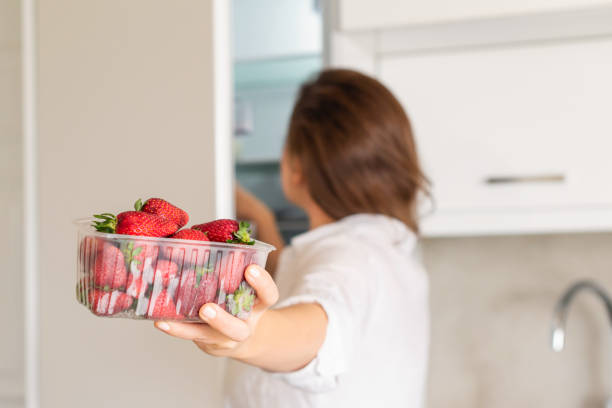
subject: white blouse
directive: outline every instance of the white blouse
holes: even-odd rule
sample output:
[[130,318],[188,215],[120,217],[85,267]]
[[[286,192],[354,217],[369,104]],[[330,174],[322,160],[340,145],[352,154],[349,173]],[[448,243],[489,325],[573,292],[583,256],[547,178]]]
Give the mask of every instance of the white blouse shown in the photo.
[[365,407],[380,406],[403,407],[423,407],[428,350],[429,321],[428,306],[428,278],[415,253],[415,236],[401,221],[381,215],[356,214],[296,236],[281,255],[276,280],[280,290],[279,308],[298,303],[319,303],[327,313],[328,323],[325,340],[314,360],[302,369],[289,373],[274,373],[233,361],[229,363],[226,379],[225,408],[326,407]]

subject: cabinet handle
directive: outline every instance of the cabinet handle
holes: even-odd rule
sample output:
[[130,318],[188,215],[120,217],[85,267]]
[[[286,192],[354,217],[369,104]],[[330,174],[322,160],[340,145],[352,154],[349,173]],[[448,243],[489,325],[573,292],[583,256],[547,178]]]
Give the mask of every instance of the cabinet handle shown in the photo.
[[485,183],[490,185],[501,184],[515,184],[522,183],[520,184],[531,183],[564,183],[566,178],[564,174],[540,174],[536,175],[514,176],[502,175],[504,176],[491,176],[484,179]]

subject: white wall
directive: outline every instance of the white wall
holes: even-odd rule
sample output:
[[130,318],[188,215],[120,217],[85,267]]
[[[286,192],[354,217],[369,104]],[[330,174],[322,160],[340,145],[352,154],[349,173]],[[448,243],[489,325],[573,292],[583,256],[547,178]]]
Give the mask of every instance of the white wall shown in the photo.
[[76,232],[72,220],[100,211],[114,212],[129,208],[138,197],[162,196],[190,211],[193,221],[210,219],[215,216],[213,68],[213,1],[112,0],[106,1],[60,0],[39,0],[38,5],[39,147],[41,329],[41,399],[43,407],[121,407],[136,406],[159,407],[219,406],[222,362],[205,356],[190,343],[171,338],[154,329],[152,323],[144,321],[116,320],[95,317],[74,300]]
[[0,337],[0,407],[18,406],[22,403],[23,381],[23,311],[21,261],[21,207],[22,203],[21,154],[21,128],[20,47],[19,0],[5,0],[0,3],[0,222],[4,231],[0,236],[0,260],[2,260],[2,283],[0,287],[0,318],[5,329]]

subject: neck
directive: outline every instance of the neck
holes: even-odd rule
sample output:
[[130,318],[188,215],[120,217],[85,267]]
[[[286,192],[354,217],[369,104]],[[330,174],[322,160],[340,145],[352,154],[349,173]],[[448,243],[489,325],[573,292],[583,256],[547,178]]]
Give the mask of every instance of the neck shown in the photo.
[[309,229],[311,230],[321,226],[327,224],[334,222],[334,219],[327,215],[318,205],[314,204],[309,208],[305,209],[309,219]]

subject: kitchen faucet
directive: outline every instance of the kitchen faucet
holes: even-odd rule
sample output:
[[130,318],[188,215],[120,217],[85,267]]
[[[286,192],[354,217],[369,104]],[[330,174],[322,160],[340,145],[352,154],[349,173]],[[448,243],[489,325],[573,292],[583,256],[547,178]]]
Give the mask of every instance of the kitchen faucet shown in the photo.
[[[572,300],[577,293],[583,290],[589,291],[599,297],[603,302],[607,312],[611,327],[612,327],[612,300],[605,290],[598,284],[589,280],[583,280],[575,283],[566,290],[555,306],[553,317],[551,335],[551,346],[554,351],[559,352],[563,350],[565,345],[566,330],[565,330],[569,306]],[[606,402],[606,408],[612,408],[612,397]]]

